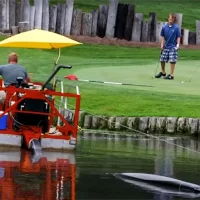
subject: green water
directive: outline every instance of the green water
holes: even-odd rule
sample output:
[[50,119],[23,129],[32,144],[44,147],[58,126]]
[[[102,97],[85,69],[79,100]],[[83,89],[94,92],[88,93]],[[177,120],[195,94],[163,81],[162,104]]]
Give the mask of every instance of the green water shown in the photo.
[[130,183],[115,176],[115,173],[147,173],[167,176],[171,177],[192,183],[199,184],[200,170],[200,162],[199,155],[200,142],[196,140],[187,139],[182,139],[174,140],[170,137],[166,141],[147,139],[138,139],[108,140],[101,138],[95,139],[84,138],[79,139],[77,149],[75,153],[59,152],[44,152],[39,161],[35,163],[32,162],[32,153],[20,149],[0,148],[0,199],[5,200],[27,199],[32,200],[113,200],[137,199],[152,200],[179,200],[196,198],[200,200],[200,195],[189,192],[184,192],[170,188],[158,186],[154,187],[134,182]]
[[[149,199],[158,200],[187,199],[194,198],[196,194],[179,194],[181,193],[169,194],[171,191],[163,192],[165,188],[153,191],[146,188],[137,186],[118,179],[113,176],[114,173],[121,173],[125,172],[130,173],[146,173],[162,175],[175,178],[197,184],[199,184],[200,171],[199,170],[200,160],[199,158],[200,154],[192,151],[199,151],[199,141],[194,140],[182,139],[174,141],[172,139],[165,142],[157,140],[126,140],[122,141],[90,140],[87,139],[80,142],[78,147],[77,158],[76,156],[78,173],[77,180],[77,191],[76,189],[77,199],[118,199],[122,200],[127,199]],[[179,145],[183,146],[184,148],[177,147]],[[176,146],[172,145],[173,142]]]

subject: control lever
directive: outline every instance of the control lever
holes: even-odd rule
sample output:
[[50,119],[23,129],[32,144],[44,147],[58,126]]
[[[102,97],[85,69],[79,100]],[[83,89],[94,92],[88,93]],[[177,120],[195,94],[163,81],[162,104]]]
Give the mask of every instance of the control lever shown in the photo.
[[45,83],[42,88],[43,91],[44,89],[48,84],[49,82],[50,84],[50,82],[61,68],[64,69],[70,69],[73,67],[71,66],[59,65],[48,79]]

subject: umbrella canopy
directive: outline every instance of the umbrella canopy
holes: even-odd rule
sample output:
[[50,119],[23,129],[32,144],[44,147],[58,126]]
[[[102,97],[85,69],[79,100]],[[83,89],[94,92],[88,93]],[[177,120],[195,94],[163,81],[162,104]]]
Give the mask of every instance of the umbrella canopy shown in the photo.
[[59,34],[48,31],[37,29],[32,29],[34,30],[27,31],[10,37],[0,42],[0,47],[10,47],[25,48],[29,48],[48,49],[55,49],[73,46],[76,45],[83,44],[76,41]]

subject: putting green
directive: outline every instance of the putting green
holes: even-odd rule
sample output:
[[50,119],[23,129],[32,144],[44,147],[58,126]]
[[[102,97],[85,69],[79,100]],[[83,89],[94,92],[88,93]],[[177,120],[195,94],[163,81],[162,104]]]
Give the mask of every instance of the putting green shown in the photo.
[[[196,73],[195,72],[200,64],[200,61],[196,60],[192,61],[191,59],[186,61],[182,60],[177,63],[175,71],[175,80],[155,79],[151,77],[154,75],[157,64],[151,61],[149,64],[138,65],[138,64],[118,66],[105,66],[105,65],[97,67],[98,66],[86,68],[79,69],[73,73],[80,79],[115,82],[136,84],[143,85],[149,85],[154,87],[129,86],[115,85],[112,87],[121,87],[132,88],[141,90],[156,91],[160,91],[170,93],[188,94],[199,95],[200,93],[200,82],[199,78],[200,72],[200,67]],[[168,74],[170,67],[167,62],[166,69]],[[191,82],[187,82],[193,74],[194,74],[193,78],[192,78]],[[160,70],[160,64],[157,71],[158,73]],[[93,84],[99,84],[97,83],[90,83]]]

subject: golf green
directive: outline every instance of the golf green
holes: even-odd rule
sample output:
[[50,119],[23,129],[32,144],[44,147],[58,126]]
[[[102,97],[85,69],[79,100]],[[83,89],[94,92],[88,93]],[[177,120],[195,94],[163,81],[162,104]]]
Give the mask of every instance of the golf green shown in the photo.
[[[128,65],[126,63],[122,66],[97,66],[88,68],[84,68],[77,70],[74,74],[80,79],[85,79],[95,81],[104,81],[113,82],[128,83],[138,85],[144,85],[144,86],[129,86],[109,84],[110,86],[117,87],[132,88],[142,90],[154,91],[159,92],[159,91],[163,92],[184,94],[188,94],[199,95],[200,81],[199,82],[200,68],[199,70],[200,61],[194,60],[195,61],[190,60],[184,61],[178,61],[175,71],[175,79],[173,80],[157,79],[153,78],[157,67],[157,63],[152,61],[147,64],[143,64],[139,65],[138,64]],[[166,70],[169,74],[170,67],[168,63],[166,65]],[[160,70],[160,63],[157,70],[158,73]],[[144,87],[146,85],[153,87]],[[97,83],[90,83],[93,84],[99,84]]]

